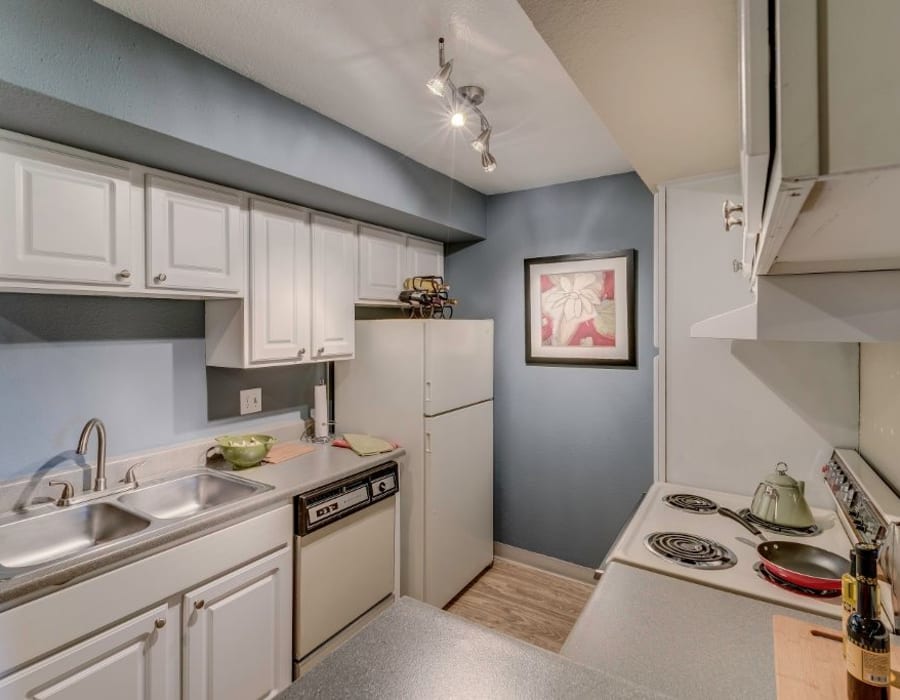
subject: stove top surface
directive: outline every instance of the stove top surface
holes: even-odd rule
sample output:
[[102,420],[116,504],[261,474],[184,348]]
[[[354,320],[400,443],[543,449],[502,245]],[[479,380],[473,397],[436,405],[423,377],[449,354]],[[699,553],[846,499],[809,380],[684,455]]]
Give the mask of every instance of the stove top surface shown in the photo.
[[[802,592],[785,588],[770,579],[763,579],[753,566],[759,561],[756,551],[759,540],[738,523],[702,506],[707,501],[739,512],[749,506],[750,497],[662,482],[657,482],[651,487],[630,523],[610,552],[607,561],[615,561],[747,596],[809,612],[839,618],[841,613],[840,598],[810,596]],[[851,542],[834,512],[821,509],[812,509],[819,531],[802,535],[779,533],[778,539],[801,541],[818,546],[846,557],[851,547]],[[696,555],[702,560],[721,558],[725,565],[719,564],[710,567],[684,561],[684,553],[689,557]],[[650,540],[659,543],[661,535],[663,548],[675,550],[675,558],[651,549]],[[672,501],[702,504],[700,511],[688,510],[672,505]]]

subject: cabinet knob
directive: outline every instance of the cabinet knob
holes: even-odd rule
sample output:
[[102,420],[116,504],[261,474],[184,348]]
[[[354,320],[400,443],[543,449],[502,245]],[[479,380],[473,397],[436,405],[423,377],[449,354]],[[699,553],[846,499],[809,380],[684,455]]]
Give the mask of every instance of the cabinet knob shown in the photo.
[[729,231],[732,227],[743,225],[743,218],[741,215],[743,212],[743,204],[735,203],[730,200],[725,200],[723,203],[723,215],[725,231]]
[[116,274],[116,278],[119,279],[128,279],[131,277],[131,273],[128,269],[123,269]]
[[298,352],[298,356],[301,357],[305,356],[306,350],[305,348],[301,348]]
[[165,273],[159,273],[158,275],[154,277],[154,280],[157,284],[162,283],[166,281],[167,277]]
[[157,629],[161,629],[166,626],[167,620],[164,618],[159,618],[154,621],[155,628]]
[[321,355],[322,354],[324,354],[325,350],[324,346],[317,348],[317,353]]
[[195,609],[199,610],[204,608],[205,606],[205,601],[204,599],[200,599],[196,601],[195,600],[194,605]]

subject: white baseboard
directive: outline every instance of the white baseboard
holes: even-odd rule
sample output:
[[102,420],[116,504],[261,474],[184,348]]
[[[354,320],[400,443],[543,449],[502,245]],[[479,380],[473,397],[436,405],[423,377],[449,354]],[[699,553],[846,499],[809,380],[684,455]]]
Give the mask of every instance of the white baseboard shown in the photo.
[[591,568],[513,546],[498,542],[494,542],[494,553],[496,558],[503,559],[534,568],[545,572],[591,584],[595,584],[595,570]]

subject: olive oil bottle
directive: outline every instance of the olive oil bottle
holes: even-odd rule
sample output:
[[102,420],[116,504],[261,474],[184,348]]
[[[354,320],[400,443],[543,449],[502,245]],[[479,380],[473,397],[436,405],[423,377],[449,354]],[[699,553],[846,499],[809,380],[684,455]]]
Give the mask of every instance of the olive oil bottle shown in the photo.
[[852,549],[849,554],[851,566],[849,572],[844,574],[841,581],[842,597],[842,632],[843,642],[842,653],[845,659],[847,654],[847,637],[846,630],[849,617],[856,609],[856,550]]
[[876,545],[861,543],[856,546],[856,609],[848,618],[845,630],[846,644],[847,692],[849,700],[888,700],[890,676],[890,634],[880,618],[880,603],[877,578],[877,559],[878,549]]

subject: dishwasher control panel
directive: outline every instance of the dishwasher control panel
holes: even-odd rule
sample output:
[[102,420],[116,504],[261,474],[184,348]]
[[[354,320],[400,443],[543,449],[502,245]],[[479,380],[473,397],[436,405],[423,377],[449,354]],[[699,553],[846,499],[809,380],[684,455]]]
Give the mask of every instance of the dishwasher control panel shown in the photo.
[[399,489],[398,464],[392,460],[361,473],[298,496],[295,501],[296,533],[302,536],[326,526],[374,503],[397,493]]

